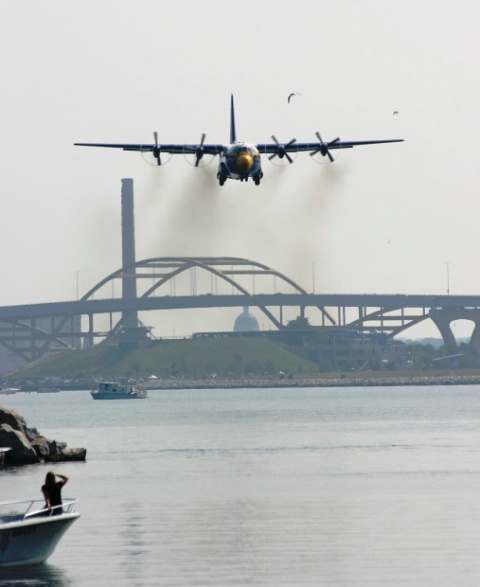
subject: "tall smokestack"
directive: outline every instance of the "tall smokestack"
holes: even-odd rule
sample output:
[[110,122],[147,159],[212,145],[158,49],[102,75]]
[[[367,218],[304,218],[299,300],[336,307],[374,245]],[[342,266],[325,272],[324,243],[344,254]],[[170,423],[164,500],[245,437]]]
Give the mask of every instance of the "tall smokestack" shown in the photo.
[[[134,200],[133,179],[129,178],[122,179],[121,202],[122,230],[122,268],[132,264],[136,262],[135,251],[134,222]],[[137,295],[136,278],[126,276],[122,278],[122,297],[124,300],[129,299],[136,299]],[[138,327],[138,316],[136,311],[125,315],[123,326],[125,329]],[[128,273],[132,275],[136,272],[129,269]]]

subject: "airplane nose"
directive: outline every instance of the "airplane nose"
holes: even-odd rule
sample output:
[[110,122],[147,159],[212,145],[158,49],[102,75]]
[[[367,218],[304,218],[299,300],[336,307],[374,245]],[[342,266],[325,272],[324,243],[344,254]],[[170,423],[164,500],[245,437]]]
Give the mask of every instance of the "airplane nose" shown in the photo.
[[242,173],[245,173],[249,171],[253,165],[253,156],[249,153],[247,153],[243,152],[245,153],[240,153],[237,158],[237,166]]

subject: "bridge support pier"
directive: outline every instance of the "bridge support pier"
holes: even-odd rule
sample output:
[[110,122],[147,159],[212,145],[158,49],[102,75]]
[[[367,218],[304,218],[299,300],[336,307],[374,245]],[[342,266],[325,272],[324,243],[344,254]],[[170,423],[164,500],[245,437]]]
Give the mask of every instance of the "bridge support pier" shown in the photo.
[[451,327],[452,322],[459,319],[472,321],[475,325],[469,342],[470,346],[480,353],[480,309],[455,308],[453,309],[432,309],[428,314],[437,327],[446,346],[450,348],[457,346],[457,342]]

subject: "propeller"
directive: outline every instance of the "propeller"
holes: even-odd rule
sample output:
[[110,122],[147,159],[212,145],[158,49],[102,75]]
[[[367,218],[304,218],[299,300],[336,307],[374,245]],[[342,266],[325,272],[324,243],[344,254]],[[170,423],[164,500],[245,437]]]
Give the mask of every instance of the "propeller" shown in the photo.
[[203,158],[204,154],[204,150],[203,145],[206,137],[206,133],[202,133],[201,138],[200,145],[196,148],[195,153],[195,167],[198,167],[201,159]]
[[165,153],[163,153],[164,157],[162,161],[161,155],[162,151],[161,146],[158,141],[158,132],[154,130],[153,134],[154,140],[154,145],[146,145],[140,147],[140,152],[143,158],[149,165],[160,166],[165,165],[170,159],[172,155],[167,153],[165,158]]
[[297,140],[295,138],[290,141],[286,144],[280,144],[277,139],[273,134],[271,139],[276,143],[277,147],[276,151],[271,155],[267,158],[271,161],[277,156],[281,159],[286,158],[290,164],[293,163],[293,160],[287,151],[287,148],[294,144]]
[[325,143],[321,137],[320,133],[317,130],[316,135],[319,141],[319,147],[314,151],[310,153],[310,156],[314,157],[317,153],[321,153],[322,156],[327,156],[331,162],[334,162],[334,159],[330,152],[328,147],[337,142],[341,140],[337,136],[337,138],[327,143]]
[[202,133],[200,142],[196,145],[185,145],[184,152],[184,156],[187,162],[191,165],[197,168],[202,168],[207,166],[213,159],[215,155],[210,152],[206,151],[204,145],[206,137],[206,133]]

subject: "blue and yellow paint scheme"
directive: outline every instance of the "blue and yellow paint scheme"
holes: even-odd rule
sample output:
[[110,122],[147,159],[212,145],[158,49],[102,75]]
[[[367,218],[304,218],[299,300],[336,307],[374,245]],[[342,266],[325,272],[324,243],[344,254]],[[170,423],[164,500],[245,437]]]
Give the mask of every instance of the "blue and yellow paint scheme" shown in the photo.
[[222,185],[227,178],[245,181],[250,177],[258,184],[263,175],[261,168],[261,160],[259,151],[255,146],[247,143],[237,143],[228,146],[220,156],[220,163],[217,177]]

